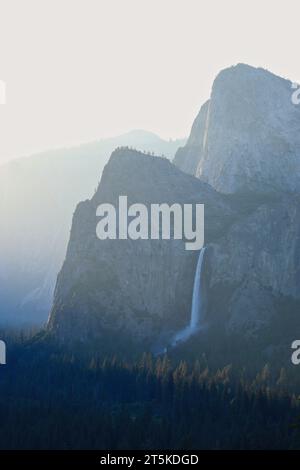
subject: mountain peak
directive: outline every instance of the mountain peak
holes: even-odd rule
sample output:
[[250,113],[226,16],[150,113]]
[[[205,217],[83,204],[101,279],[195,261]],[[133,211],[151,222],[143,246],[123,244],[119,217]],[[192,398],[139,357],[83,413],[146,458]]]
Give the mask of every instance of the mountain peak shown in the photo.
[[[233,193],[239,191],[252,191],[269,192],[275,190],[292,192],[300,189],[300,108],[292,104],[292,95],[291,82],[261,68],[256,68],[243,63],[220,71],[213,84],[210,100],[201,109],[194,123],[190,137],[185,147],[177,152],[174,161],[181,169],[197,176],[210,184],[219,191],[226,193]],[[192,165],[187,164],[191,161]]]

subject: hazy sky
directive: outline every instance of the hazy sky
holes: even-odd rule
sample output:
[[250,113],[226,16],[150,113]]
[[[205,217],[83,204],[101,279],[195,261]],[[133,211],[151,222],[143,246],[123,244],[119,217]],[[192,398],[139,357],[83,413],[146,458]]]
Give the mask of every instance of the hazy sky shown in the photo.
[[300,80],[300,61],[298,53],[300,22],[300,1],[294,0],[95,0],[0,0],[0,79],[5,80],[7,87],[7,105],[0,105],[0,162],[6,159],[53,147],[69,145],[118,134],[134,128],[142,128],[153,131],[168,139],[187,135],[201,104],[208,98],[213,79],[220,69],[241,62],[263,67],[295,81]]

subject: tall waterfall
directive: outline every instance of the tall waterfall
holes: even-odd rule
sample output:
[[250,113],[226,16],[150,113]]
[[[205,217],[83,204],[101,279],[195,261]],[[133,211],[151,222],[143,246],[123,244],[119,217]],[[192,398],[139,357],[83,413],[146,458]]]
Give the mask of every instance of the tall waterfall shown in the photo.
[[191,313],[190,322],[188,326],[178,332],[174,337],[171,343],[173,346],[180,342],[184,342],[185,341],[196,332],[198,331],[201,326],[202,317],[204,312],[203,311],[203,305],[201,289],[201,279],[202,267],[205,249],[205,247],[203,247],[200,252],[197,263],[195,275],[194,279],[192,301]]
[[201,278],[202,266],[205,249],[205,247],[203,247],[200,252],[197,264],[194,281],[193,289],[192,304],[191,313],[190,326],[189,324],[191,330],[195,330],[200,326],[202,310],[201,299]]

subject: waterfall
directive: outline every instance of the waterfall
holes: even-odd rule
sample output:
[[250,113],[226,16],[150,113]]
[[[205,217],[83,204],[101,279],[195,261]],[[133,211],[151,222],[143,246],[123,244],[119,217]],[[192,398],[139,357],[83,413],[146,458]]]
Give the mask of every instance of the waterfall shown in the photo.
[[202,266],[205,249],[204,246],[200,252],[198,259],[195,276],[194,280],[192,300],[191,317],[189,326],[192,331],[196,329],[200,326],[202,310],[201,299],[201,278]]
[[194,279],[192,301],[191,313],[190,322],[188,326],[178,332],[173,339],[171,343],[173,346],[180,342],[185,341],[196,332],[198,331],[201,326],[201,323],[203,319],[203,307],[201,287],[201,279],[202,267],[205,249],[205,247],[203,247],[200,252],[197,263],[195,275]]

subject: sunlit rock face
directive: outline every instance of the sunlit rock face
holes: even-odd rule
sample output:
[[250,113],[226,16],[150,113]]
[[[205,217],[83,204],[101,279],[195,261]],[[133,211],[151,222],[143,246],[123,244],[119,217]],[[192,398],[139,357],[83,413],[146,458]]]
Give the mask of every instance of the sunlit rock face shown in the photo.
[[202,155],[203,145],[205,138],[205,131],[207,124],[209,104],[208,100],[201,108],[193,124],[191,132],[187,142],[185,146],[178,149],[175,155],[174,160],[174,164],[178,166],[181,170],[187,173],[192,175],[196,175],[200,159]]
[[290,81],[281,78],[265,70],[240,64],[220,72],[213,84],[210,100],[202,108],[194,124],[186,146],[177,151],[174,161],[182,170],[195,175],[222,193],[231,193],[247,190],[265,192],[277,190],[297,192],[300,188],[300,107],[292,103],[292,89]]
[[210,323],[222,327],[224,331],[236,331],[240,334],[255,335],[266,329],[270,332],[267,341],[275,342],[275,331],[290,342],[294,330],[300,326],[299,314],[300,252],[299,236],[300,230],[299,196],[300,190],[300,107],[292,103],[292,83],[265,70],[240,64],[220,72],[214,82],[209,101],[203,105],[195,121],[186,145],[177,151],[174,162],[182,170],[208,183],[220,193],[226,193],[238,210],[239,216],[225,234],[215,243],[208,245],[206,267],[209,272],[208,299],[208,315]]

